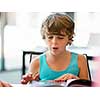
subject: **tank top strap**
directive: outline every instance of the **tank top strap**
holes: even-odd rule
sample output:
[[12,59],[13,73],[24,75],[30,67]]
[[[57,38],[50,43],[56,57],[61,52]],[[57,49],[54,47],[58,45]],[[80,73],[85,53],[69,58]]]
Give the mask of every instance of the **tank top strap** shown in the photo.
[[78,54],[73,52],[71,52],[71,62],[73,62],[74,64],[74,62],[78,64]]
[[43,66],[45,67],[46,65],[46,54],[44,53],[42,54],[41,54],[39,59],[40,61],[40,69],[42,65]]

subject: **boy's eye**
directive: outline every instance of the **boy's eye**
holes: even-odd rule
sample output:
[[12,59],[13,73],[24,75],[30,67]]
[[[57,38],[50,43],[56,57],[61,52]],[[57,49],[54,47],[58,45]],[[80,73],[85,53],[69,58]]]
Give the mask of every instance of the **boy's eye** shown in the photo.
[[64,39],[64,37],[59,36],[58,39]]
[[52,39],[54,37],[52,36],[48,36],[48,39]]
[[[57,36],[56,38],[60,39],[64,39],[64,37],[62,36]],[[48,36],[48,39],[53,39],[55,37],[53,36]]]

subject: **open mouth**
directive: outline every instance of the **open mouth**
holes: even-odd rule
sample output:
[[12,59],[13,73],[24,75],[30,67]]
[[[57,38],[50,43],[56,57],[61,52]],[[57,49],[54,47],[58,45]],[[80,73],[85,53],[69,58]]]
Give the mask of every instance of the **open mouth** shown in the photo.
[[59,48],[57,47],[53,47],[53,50],[57,50]]

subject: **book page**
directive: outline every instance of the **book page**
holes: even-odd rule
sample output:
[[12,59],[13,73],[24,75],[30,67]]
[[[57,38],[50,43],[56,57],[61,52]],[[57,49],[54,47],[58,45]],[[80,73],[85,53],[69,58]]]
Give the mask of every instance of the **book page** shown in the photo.
[[67,87],[69,83],[77,79],[70,79],[68,80],[66,81],[68,82],[61,82],[47,81],[31,81],[33,82],[29,85],[32,87]]

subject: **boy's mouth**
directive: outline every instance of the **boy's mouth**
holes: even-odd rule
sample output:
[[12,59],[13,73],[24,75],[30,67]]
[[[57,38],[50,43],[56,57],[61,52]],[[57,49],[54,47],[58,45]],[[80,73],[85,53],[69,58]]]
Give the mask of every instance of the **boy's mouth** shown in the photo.
[[58,49],[58,47],[54,47],[51,49],[56,50]]

